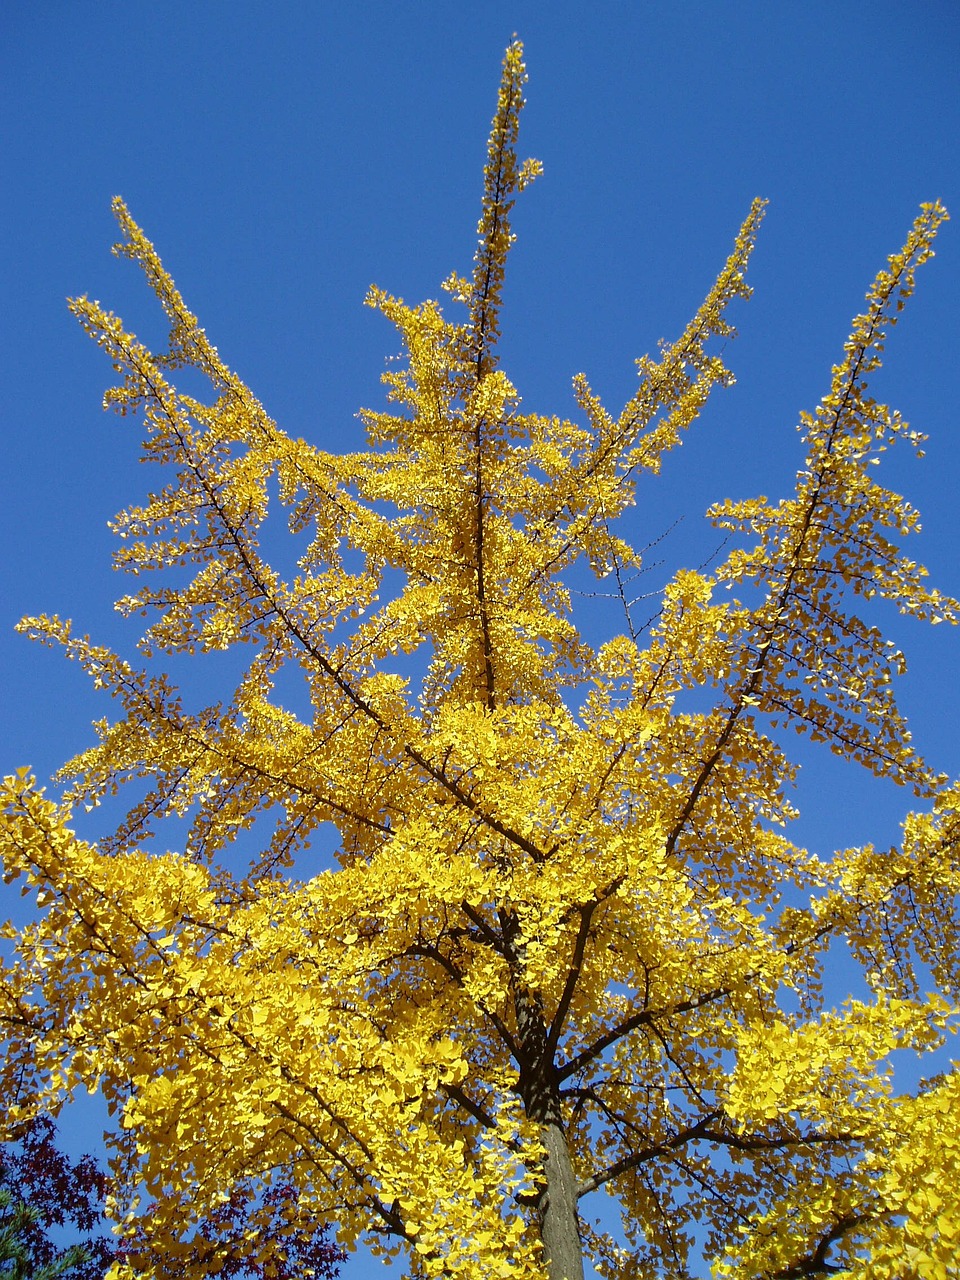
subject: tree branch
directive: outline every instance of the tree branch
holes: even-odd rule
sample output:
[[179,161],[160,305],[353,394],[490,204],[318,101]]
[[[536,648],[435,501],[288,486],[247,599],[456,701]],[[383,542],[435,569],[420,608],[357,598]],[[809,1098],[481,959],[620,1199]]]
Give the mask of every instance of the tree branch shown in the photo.
[[636,1151],[616,1162],[600,1173],[581,1183],[577,1190],[578,1199],[598,1189],[603,1185],[621,1175],[704,1135],[705,1127],[723,1113],[716,1111],[704,1117],[695,1124],[679,1132],[664,1142]]
[[580,908],[580,921],[571,964],[560,1000],[548,1034],[547,1043],[551,1059],[555,1055],[566,1017],[581,973],[593,915],[599,905],[598,899]]

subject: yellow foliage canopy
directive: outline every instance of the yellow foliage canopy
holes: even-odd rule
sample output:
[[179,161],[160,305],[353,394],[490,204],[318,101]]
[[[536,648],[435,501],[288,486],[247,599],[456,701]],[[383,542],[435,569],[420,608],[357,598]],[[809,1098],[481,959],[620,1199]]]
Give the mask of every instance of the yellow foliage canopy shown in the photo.
[[[141,266],[171,325],[167,349],[155,355],[93,300],[70,305],[122,376],[106,404],[145,423],[145,458],[165,467],[165,486],[116,517],[117,566],[146,582],[119,607],[149,617],[137,667],[50,617],[25,620],[23,630],[63,647],[122,708],[64,773],[71,786],[55,803],[23,773],[4,782],[2,848],[7,878],[25,877],[42,909],[0,976],[0,1014],[8,1041],[0,1078],[10,1121],[83,1085],[101,1090],[116,1118],[117,1215],[134,1214],[142,1189],[158,1202],[150,1257],[129,1261],[160,1276],[179,1274],[196,1224],[240,1179],[284,1179],[298,1187],[301,1232],[335,1220],[343,1240],[406,1253],[412,1276],[575,1277],[581,1251],[609,1275],[689,1275],[695,1227],[722,1276],[956,1276],[960,1122],[957,1076],[934,1079],[911,1098],[892,1092],[888,1055],[942,1045],[957,1002],[957,791],[931,772],[912,743],[893,691],[902,655],[856,613],[878,596],[923,619],[956,621],[956,608],[900,549],[917,516],[870,466],[889,445],[920,438],[866,386],[946,212],[925,204],[905,243],[872,284],[824,399],[801,423],[807,453],[790,498],[719,503],[711,513],[734,547],[714,573],[678,571],[654,625],[592,646],[578,628],[568,583],[579,561],[619,584],[641,561],[622,520],[641,472],[654,472],[729,373],[714,349],[726,337],[764,208],[754,203],[713,288],[679,339],[638,362],[638,390],[616,416],[576,377],[577,422],[528,414],[495,356],[514,197],[539,170],[515,155],[524,72],[519,44],[508,49],[489,148],[474,276],[445,282],[464,319],[449,321],[436,301],[413,307],[374,288],[368,300],[400,330],[408,363],[387,375],[388,409],[364,414],[368,450],[340,457],[284,435],[208,340],[124,204],[115,202],[123,254]],[[790,725],[921,797],[898,848],[815,856],[788,840],[790,764],[775,730]],[[163,658],[245,645],[251,658],[228,699],[192,712],[162,669]],[[861,963],[871,998],[824,1008],[819,975],[835,939]],[[116,830],[92,845],[70,830],[72,807],[93,807],[131,781],[137,797]],[[304,546],[292,579],[269,563],[260,536],[272,505]],[[578,1221],[577,1200],[602,1187],[621,1205],[625,1246]],[[291,869],[325,823],[339,830],[338,862],[303,879]],[[143,842],[175,818],[187,819],[180,853],[145,854]],[[306,691],[298,712],[278,702],[274,681],[283,669],[300,670]],[[208,399],[181,393],[172,379],[185,366],[207,378]],[[237,849],[258,848],[242,874]]]

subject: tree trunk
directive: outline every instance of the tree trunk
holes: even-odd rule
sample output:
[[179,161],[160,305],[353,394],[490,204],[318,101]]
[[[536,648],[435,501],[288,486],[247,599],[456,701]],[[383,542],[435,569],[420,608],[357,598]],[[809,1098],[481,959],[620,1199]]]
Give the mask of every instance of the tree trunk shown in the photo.
[[540,1201],[541,1231],[545,1263],[550,1280],[583,1280],[584,1274],[581,1243],[577,1215],[576,1185],[565,1135],[559,1123],[548,1123],[543,1127],[542,1136],[547,1153],[545,1165],[546,1187]]
[[538,1123],[546,1153],[544,1165],[545,1183],[537,1205],[545,1265],[550,1280],[583,1280],[584,1274],[577,1210],[576,1184],[563,1124],[559,1087],[540,1001],[526,989],[514,987],[514,999],[521,1055],[519,1087],[527,1117]]

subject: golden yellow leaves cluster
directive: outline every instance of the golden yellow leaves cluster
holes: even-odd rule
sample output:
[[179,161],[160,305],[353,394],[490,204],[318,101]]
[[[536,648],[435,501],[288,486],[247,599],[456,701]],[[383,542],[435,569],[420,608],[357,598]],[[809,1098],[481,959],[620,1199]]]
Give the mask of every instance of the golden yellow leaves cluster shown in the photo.
[[[576,1277],[583,1247],[605,1271],[641,1275],[691,1275],[695,1230],[725,1276],[799,1276],[839,1265],[850,1277],[948,1276],[957,1245],[957,1082],[950,1074],[906,1098],[892,1091],[890,1053],[938,1047],[952,1030],[958,992],[957,796],[914,749],[893,691],[902,656],[856,612],[879,596],[924,619],[956,621],[956,608],[900,550],[916,513],[877,482],[872,463],[897,440],[918,441],[895,412],[867,397],[867,381],[946,212],[925,205],[905,245],[874,282],[822,404],[800,423],[808,452],[791,498],[719,503],[712,515],[737,540],[714,575],[681,569],[667,586],[655,625],[593,647],[579,630],[568,578],[578,560],[618,581],[641,564],[627,520],[638,473],[654,472],[729,373],[713,348],[732,333],[727,308],[749,294],[744,276],[763,210],[754,203],[715,285],[679,340],[638,361],[639,389],[616,417],[578,376],[578,423],[526,413],[495,355],[514,198],[539,167],[515,155],[525,70],[518,44],[508,50],[489,146],[474,274],[445,284],[467,318],[453,323],[434,301],[412,307],[376,288],[368,298],[399,330],[409,359],[386,377],[388,409],[364,414],[369,448],[341,458],[286,436],[218,355],[121,201],[122,254],[139,264],[170,321],[168,348],[154,355],[95,301],[70,304],[122,377],[105,402],[144,421],[146,458],[165,467],[165,486],[116,517],[117,566],[139,579],[121,610],[147,616],[139,668],[50,617],[24,621],[25,631],[64,648],[117,703],[118,715],[64,772],[71,786],[57,805],[20,774],[4,784],[2,846],[6,873],[36,890],[38,921],[8,938],[17,953],[0,978],[9,1120],[83,1086],[101,1089],[113,1112],[118,1217],[153,1198],[151,1275],[180,1275],[197,1222],[239,1181],[283,1179],[298,1188],[301,1232],[334,1220],[343,1241],[406,1254],[412,1276]],[[813,855],[788,840],[790,763],[776,726],[789,726],[912,788],[931,808],[908,818],[900,848]],[[163,656],[234,649],[250,658],[224,700],[194,711],[161,668]],[[821,969],[832,944],[846,946],[872,994],[837,1011],[823,1007]],[[72,833],[70,810],[111,800],[129,783],[134,798],[119,825],[93,845]],[[264,554],[260,530],[279,505],[301,552],[295,577],[287,579]],[[626,1244],[587,1230],[576,1203],[602,1187],[621,1205]],[[182,394],[173,379],[182,366],[206,376],[209,399]],[[300,703],[275,693],[281,671],[302,675]],[[171,830],[180,852],[144,853],[153,834]],[[319,852],[329,823],[338,831],[335,861]]]

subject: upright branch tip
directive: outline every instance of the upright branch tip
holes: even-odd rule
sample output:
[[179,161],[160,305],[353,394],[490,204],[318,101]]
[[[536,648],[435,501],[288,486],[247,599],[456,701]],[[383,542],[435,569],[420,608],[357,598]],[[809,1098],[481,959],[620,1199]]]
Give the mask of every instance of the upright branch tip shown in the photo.
[[524,105],[522,89],[527,78],[521,41],[515,39],[508,47],[505,54],[496,110],[488,143],[481,216],[478,226],[479,243],[476,254],[470,304],[473,339],[473,359],[478,383],[496,364],[492,351],[499,335],[499,315],[506,258],[513,241],[509,218],[517,192],[521,191],[543,170],[540,162],[531,158],[518,165],[516,150],[520,113]]

